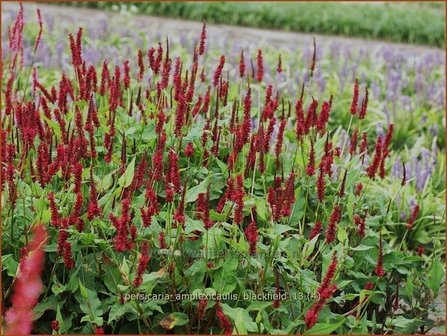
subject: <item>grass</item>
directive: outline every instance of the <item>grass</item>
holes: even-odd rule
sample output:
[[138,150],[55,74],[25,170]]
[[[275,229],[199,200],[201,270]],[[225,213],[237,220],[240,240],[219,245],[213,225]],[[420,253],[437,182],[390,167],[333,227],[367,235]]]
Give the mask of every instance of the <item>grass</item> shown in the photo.
[[420,44],[441,47],[445,47],[445,5],[441,3],[425,3],[421,4],[407,3],[328,3],[324,2],[306,3],[279,3],[266,2],[262,3],[194,2],[135,3],[105,2],[91,2],[85,3],[71,2],[75,5],[116,10],[121,10],[130,6],[142,14],[156,15],[195,20],[205,19],[210,23],[217,23],[300,32],[347,36],[387,40],[396,42]]

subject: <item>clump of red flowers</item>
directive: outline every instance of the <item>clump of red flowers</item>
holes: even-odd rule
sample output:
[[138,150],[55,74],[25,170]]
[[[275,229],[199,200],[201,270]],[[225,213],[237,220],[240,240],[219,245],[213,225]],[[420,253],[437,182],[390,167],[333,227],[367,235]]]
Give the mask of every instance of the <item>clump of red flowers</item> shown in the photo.
[[337,265],[337,256],[334,251],[332,259],[325,276],[319,286],[317,290],[318,296],[316,300],[309,310],[306,312],[305,319],[306,327],[309,328],[313,327],[316,324],[319,313],[326,303],[328,299],[330,299],[333,294],[337,289],[336,285],[331,283],[334,277],[336,271]]

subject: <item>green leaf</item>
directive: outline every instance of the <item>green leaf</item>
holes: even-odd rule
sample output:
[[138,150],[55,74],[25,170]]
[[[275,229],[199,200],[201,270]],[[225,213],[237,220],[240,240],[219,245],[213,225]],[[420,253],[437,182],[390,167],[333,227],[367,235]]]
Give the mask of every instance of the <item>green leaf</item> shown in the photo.
[[190,321],[189,320],[188,316],[184,313],[178,312],[174,312],[169,315],[174,321],[174,326],[181,326],[186,324]]
[[303,250],[303,259],[307,259],[313,252],[315,247],[315,245],[318,240],[319,236],[319,234],[318,234],[311,240],[306,242],[304,245]]
[[55,296],[50,296],[46,299],[45,299],[37,304],[34,308],[33,312],[34,312],[33,320],[38,320],[46,311],[50,310],[54,310],[54,307],[58,305],[62,305],[65,303],[65,299],[61,301]]
[[14,259],[12,254],[7,254],[9,255],[3,255],[2,258],[2,268],[7,271],[7,275],[13,277],[16,275],[17,270],[18,266],[18,262]]
[[346,230],[341,226],[339,226],[337,232],[337,239],[342,243],[343,243],[347,240],[348,236]]
[[351,247],[350,250],[355,251],[362,251],[369,250],[374,248],[374,246],[368,246],[361,244],[356,247]]
[[274,231],[275,233],[280,235],[288,231],[294,230],[296,229],[288,225],[276,224],[274,227]]
[[142,134],[142,140],[149,142],[156,139],[156,134],[154,130],[154,126],[155,125],[151,124],[145,127]]
[[183,313],[177,312],[173,313],[172,313],[163,319],[159,321],[159,323],[164,329],[169,330],[173,329],[176,326],[181,326],[186,324],[190,321],[187,315]]
[[47,209],[45,210],[44,210],[40,213],[39,214],[37,218],[37,221],[45,224],[49,223],[51,219],[51,211]]
[[165,274],[163,269],[160,270],[160,271],[147,274],[143,274],[142,284],[140,287],[141,291],[147,294],[151,294],[153,289],[157,284],[159,279],[164,277],[164,273]]
[[413,294],[414,288],[413,281],[411,277],[408,277],[406,284],[404,288],[404,292],[406,296],[407,297],[410,304],[412,303],[412,301],[414,293]]
[[117,285],[121,283],[122,279],[121,274],[118,268],[114,266],[109,264],[103,268],[104,272],[104,283],[107,288],[108,289],[113,293],[117,293]]
[[55,121],[51,119],[49,119],[44,115],[40,116],[45,120],[48,125],[52,130],[57,137],[61,137],[61,130],[59,124]]
[[56,315],[56,319],[59,323],[59,330],[60,334],[65,334],[67,331],[64,319],[62,316],[59,305],[57,305]]
[[82,323],[84,321],[94,323],[98,325],[102,325],[103,321],[102,317],[103,313],[101,306],[101,302],[97,296],[97,292],[89,289],[84,286],[80,280],[79,285],[81,297],[79,295],[75,295],[76,300],[79,302],[79,307],[85,315],[81,320]]
[[222,173],[225,173],[227,170],[227,165],[223,162],[217,158],[214,158],[215,161],[219,167]]
[[195,139],[201,138],[203,133],[203,124],[199,123],[194,123],[193,126],[190,131],[184,138],[185,140],[190,141],[194,140]]
[[123,175],[119,178],[118,182],[121,187],[123,188],[127,188],[132,182],[134,176],[135,164],[135,156],[127,167]]
[[440,260],[440,258],[436,257],[433,261],[428,280],[428,285],[429,287],[433,292],[436,296],[441,286],[441,284],[444,274],[444,269],[442,264]]
[[192,232],[197,230],[202,232],[206,230],[205,229],[202,221],[198,220],[194,220],[187,217],[186,219],[185,228],[185,232],[186,234],[190,234]]
[[258,330],[256,323],[252,319],[249,314],[248,311],[242,308],[233,308],[226,304],[222,304],[222,309],[225,314],[229,316],[234,323],[234,326],[237,332],[237,334],[241,335],[248,334],[248,332],[257,332]]
[[195,202],[197,199],[199,194],[208,192],[207,191],[207,189],[210,183],[210,178],[208,175],[208,177],[204,179],[201,183],[196,186],[193,187],[186,191],[185,200],[186,203]]
[[118,321],[124,314],[134,311],[130,304],[126,302],[125,304],[116,303],[112,306],[109,313],[108,324],[109,324],[114,321]]
[[236,288],[237,284],[237,279],[236,275],[238,264],[238,259],[234,257],[235,258],[230,258],[226,259],[222,266],[216,273],[214,277],[213,286],[219,294],[223,294],[230,293]]
[[255,201],[256,209],[256,213],[262,221],[267,221],[268,210],[268,206],[266,200],[261,198],[256,198]]
[[86,289],[83,285],[79,279],[79,286],[80,292],[82,297],[87,300],[88,298],[88,294]]
[[304,335],[328,335],[332,333],[337,329],[345,322],[345,318],[342,319],[335,323],[319,323],[315,324],[312,328],[305,332]]

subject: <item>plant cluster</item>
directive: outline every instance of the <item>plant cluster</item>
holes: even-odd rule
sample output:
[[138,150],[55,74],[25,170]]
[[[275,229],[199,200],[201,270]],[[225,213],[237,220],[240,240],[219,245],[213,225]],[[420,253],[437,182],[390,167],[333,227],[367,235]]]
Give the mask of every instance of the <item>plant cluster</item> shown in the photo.
[[[393,144],[394,124],[390,122],[381,134],[368,123],[370,99],[367,83],[354,79],[349,100],[339,100],[336,93],[325,96],[316,90],[317,46],[303,65],[307,74],[296,97],[286,93],[271,78],[286,71],[281,54],[269,65],[264,50],[258,49],[249,63],[242,49],[232,75],[227,71],[229,56],[223,55],[210,64],[205,22],[190,55],[174,56],[169,40],[157,42],[146,49],[137,49],[121,64],[111,64],[106,58],[95,65],[84,60],[84,29],[68,35],[71,68],[59,74],[47,69],[51,76],[41,77],[42,69],[24,66],[24,17],[22,7],[9,31],[9,51],[3,77],[1,159],[3,244],[2,271],[5,301],[12,306],[6,315],[7,329],[12,333],[16,309],[21,309],[20,286],[30,280],[37,285],[22,316],[27,316],[24,332],[63,334],[68,333],[288,333],[425,333],[438,324],[429,314],[444,281],[443,254],[439,249],[439,240],[423,245],[419,242],[429,227],[441,233],[444,219],[437,208],[425,204],[421,196],[430,193],[426,182],[419,194],[405,162],[399,162],[399,178],[390,176],[396,161]],[[38,10],[39,29],[32,52],[38,51],[44,26]],[[41,267],[41,243],[45,242],[45,266]],[[407,204],[405,193],[414,193],[413,204]],[[337,107],[344,118],[335,118],[333,108]]]

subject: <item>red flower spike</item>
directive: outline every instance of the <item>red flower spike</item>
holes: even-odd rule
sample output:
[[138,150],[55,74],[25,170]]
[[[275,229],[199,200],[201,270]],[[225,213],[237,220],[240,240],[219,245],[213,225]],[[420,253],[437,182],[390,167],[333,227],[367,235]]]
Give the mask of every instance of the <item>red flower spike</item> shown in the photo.
[[49,181],[51,177],[48,170],[49,166],[50,157],[49,150],[48,146],[46,142],[42,141],[38,147],[36,163],[38,172],[39,174],[39,181],[42,187],[44,187]]
[[313,54],[310,69],[310,76],[312,79],[316,64],[316,42],[314,37],[313,42]]
[[225,335],[231,335],[232,333],[232,325],[229,319],[222,310],[221,306],[219,302],[216,302],[216,306],[215,304],[216,310],[216,315],[218,319],[220,327],[223,331]]
[[181,182],[179,169],[178,162],[178,156],[175,152],[175,151],[171,149],[168,154],[168,173],[169,181],[173,186],[176,192],[180,192],[181,188]]
[[308,163],[306,167],[306,172],[308,176],[313,176],[315,173],[315,157],[314,146],[312,142],[309,154],[309,159]]
[[244,50],[242,50],[240,55],[239,70],[239,74],[240,78],[243,78],[245,74],[245,68],[246,70],[244,54]]
[[243,122],[241,128],[241,138],[240,136],[241,144],[237,147],[241,147],[248,142],[249,137],[251,130],[251,108],[252,104],[251,93],[251,88],[249,87],[246,94],[244,98],[244,115]]
[[101,80],[99,92],[101,96],[104,96],[106,92],[106,91],[109,87],[111,82],[110,75],[108,67],[108,64],[106,60],[104,60],[103,63],[101,76]]
[[149,250],[149,246],[148,242],[143,242],[141,245],[141,254],[139,258],[137,270],[133,282],[134,285],[137,289],[142,283],[142,277],[145,271],[150,260]]
[[57,320],[53,320],[50,324],[52,330],[57,331],[55,332],[59,331],[59,322]]
[[357,232],[360,237],[364,237],[365,235],[365,218],[360,217],[358,214],[355,214],[354,217],[354,222],[358,229],[357,228]]
[[94,327],[94,330],[95,334],[100,335],[104,334],[104,328],[100,327]]
[[320,166],[319,173],[320,171],[317,181],[317,191],[318,199],[320,202],[324,202],[325,194],[325,184],[324,173]]
[[256,79],[259,83],[260,82],[263,80],[264,72],[263,60],[262,51],[261,49],[258,49],[257,60],[257,64]]
[[289,217],[290,216],[292,212],[292,208],[295,202],[295,175],[294,171],[291,171],[287,180],[284,187],[283,196],[283,205],[278,207],[281,209],[281,216],[285,217]]
[[256,138],[253,134],[251,137],[249,151],[246,159],[245,176],[248,176],[250,170],[254,170],[256,158]]
[[335,274],[337,266],[337,255],[335,251],[334,252],[331,261],[330,265],[328,267],[326,274],[317,290],[317,292],[321,295],[323,294],[330,284]]
[[124,75],[123,80],[125,90],[126,89],[128,89],[130,85],[130,72],[129,61],[125,59],[123,67],[124,71]]
[[268,153],[269,152],[270,142],[274,130],[275,122],[276,124],[276,119],[273,117],[274,118],[270,119],[267,129],[266,136],[265,134],[264,141],[264,153]]
[[194,149],[194,144],[191,142],[189,142],[185,148],[184,152],[186,157],[191,157],[194,155],[195,147]]
[[410,217],[406,225],[407,229],[411,229],[412,228],[415,221],[418,215],[420,210],[420,207],[417,203],[412,209]]
[[166,245],[164,232],[162,230],[159,234],[159,237],[158,237],[160,249],[166,249]]
[[320,221],[316,221],[314,226],[310,232],[309,236],[309,240],[311,240],[317,235],[321,232],[322,228],[322,222]]
[[164,89],[168,87],[169,81],[169,77],[170,75],[172,62],[170,58],[166,58],[165,61],[164,63],[163,61],[162,74],[161,81],[159,82],[160,84],[160,89]]
[[208,302],[206,298],[201,298],[199,302],[197,308],[197,319],[200,320],[204,318],[205,314],[205,310]]
[[357,183],[355,187],[355,194],[356,196],[360,196],[361,193],[363,189],[363,184],[361,183]]
[[34,50],[33,52],[35,53],[39,45],[41,38],[43,30],[43,23],[40,10],[41,9],[37,8],[37,14],[39,29],[39,31],[35,41]]
[[61,219],[55,202],[54,193],[50,192],[48,195],[48,199],[50,202],[51,218],[51,222],[54,227],[59,227],[61,222]]
[[326,230],[326,243],[330,243],[334,241],[336,232],[336,226],[339,221],[340,221],[341,217],[341,209],[339,205],[335,206],[331,214],[329,219],[329,223]]
[[198,53],[199,55],[203,55],[205,52],[205,44],[207,36],[206,33],[206,24],[204,19],[203,24],[200,39],[200,41]]
[[251,255],[255,254],[256,252],[256,246],[258,239],[258,235],[256,222],[253,219],[244,231],[246,237],[249,244],[249,250]]
[[382,239],[382,235],[380,230],[379,248],[379,252],[377,264],[375,270],[376,275],[380,277],[383,277],[385,273],[383,267],[383,256]]
[[326,126],[329,119],[330,112],[331,108],[331,106],[329,102],[325,101],[326,102],[323,102],[319,117],[316,122],[316,127],[320,134],[323,134],[325,131]]
[[318,101],[313,98],[312,97],[312,102],[309,107],[307,113],[305,121],[305,133],[307,134],[309,131],[311,127],[316,126],[317,121],[317,117],[316,112],[318,105]]
[[282,63],[281,54],[279,54],[278,59],[278,63],[277,70],[276,68],[277,73],[282,73],[283,69],[282,68]]
[[374,288],[374,284],[372,282],[368,281],[365,285],[364,288],[368,290],[372,290]]
[[402,163],[403,174],[402,177],[401,186],[404,186],[406,183],[407,179],[406,174],[406,170],[405,163]]
[[334,252],[332,260],[325,277],[320,285],[318,289],[319,297],[307,312],[305,316],[305,322],[307,328],[311,328],[316,324],[318,317],[319,313],[324,306],[326,302],[333,294],[337,289],[336,285],[330,283],[335,273],[337,262],[336,253]]
[[424,254],[424,247],[423,245],[419,245],[417,251],[418,256],[422,257],[421,256]]
[[392,124],[390,124],[388,128],[387,134],[386,134],[383,146],[384,150],[386,149],[388,151],[389,146],[390,146],[393,134],[394,129],[394,125]]
[[221,78],[222,72],[225,62],[225,56],[222,55],[220,58],[220,61],[218,66],[214,74],[213,82],[213,86],[216,87],[218,86],[220,78]]
[[74,164],[72,168],[73,170],[73,174],[75,179],[74,188],[74,193],[79,193],[81,190],[82,176],[83,168],[81,162],[78,162]]
[[275,162],[276,168],[279,169],[279,157],[282,150],[283,139],[284,135],[285,128],[287,121],[286,119],[283,119],[281,122],[278,133],[277,138],[277,140],[275,150],[276,157]]
[[354,85],[353,94],[350,110],[351,114],[354,115],[357,113],[358,100],[359,96],[359,87],[358,80],[356,77]]
[[382,157],[382,153],[383,147],[382,142],[382,138],[383,137],[379,136],[376,143],[374,156],[370,165],[366,170],[366,171],[368,175],[373,180],[375,176],[380,164]]
[[210,100],[211,99],[210,92],[210,86],[208,86],[207,92],[206,92],[203,105],[200,113],[207,114],[208,110],[209,110]]
[[138,52],[137,57],[139,70],[138,75],[138,80],[141,82],[143,78],[144,74],[144,70],[145,70],[144,66],[143,55],[141,49],[138,49]]
[[44,225],[39,224],[33,228],[34,234],[33,238],[27,246],[29,253],[20,262],[16,279],[13,289],[12,302],[12,306],[6,311],[5,318],[6,322],[5,335],[26,335],[30,334],[32,330],[34,313],[33,308],[38,302],[41,291],[43,287],[41,279],[41,274],[44,265],[45,253],[43,249],[47,236]]
[[353,133],[351,137],[350,144],[349,152],[352,156],[353,155],[355,154],[357,149],[358,133],[358,129],[356,128]]
[[133,248],[133,244],[129,237],[129,232],[132,237],[132,231],[135,226],[131,226],[130,205],[130,201],[127,197],[122,199],[121,215],[119,218],[115,217],[112,213],[108,216],[117,231],[115,236],[113,240],[114,242],[114,246],[116,251],[121,252],[129,250]]
[[368,90],[365,86],[365,96],[362,101],[361,108],[359,114],[359,118],[360,120],[365,118],[367,110],[368,98]]

